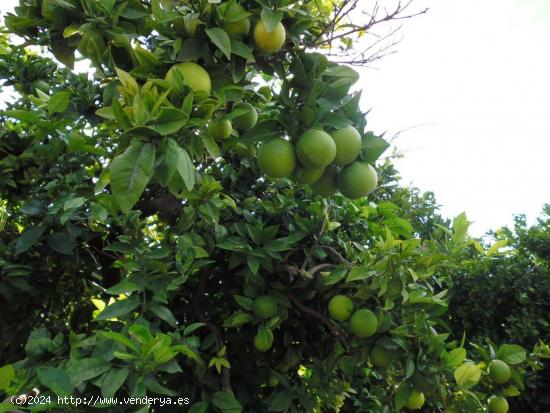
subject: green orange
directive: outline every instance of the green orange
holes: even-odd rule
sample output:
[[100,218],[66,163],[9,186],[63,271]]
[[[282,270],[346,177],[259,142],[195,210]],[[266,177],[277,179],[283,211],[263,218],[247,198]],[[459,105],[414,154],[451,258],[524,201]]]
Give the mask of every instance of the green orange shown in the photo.
[[258,117],[257,111],[251,104],[242,102],[243,103],[238,103],[233,106],[233,110],[239,110],[244,112],[233,118],[233,123],[234,127],[240,130],[248,130],[254,127],[257,121]]
[[350,325],[351,331],[357,336],[362,338],[371,336],[375,334],[378,328],[378,320],[375,314],[371,310],[367,309],[359,309],[351,316]]
[[172,66],[168,71],[164,79],[171,84],[178,91],[178,84],[175,79],[176,71],[182,77],[183,83],[195,91],[202,91],[209,94],[211,91],[211,80],[207,71],[202,67],[195,63],[189,62],[184,63],[179,63]]
[[210,122],[208,127],[208,131],[213,138],[217,140],[222,140],[227,138],[231,135],[232,129],[232,125],[229,120],[219,119],[215,119]]
[[425,402],[425,397],[423,393],[419,392],[416,390],[412,390],[407,401],[406,406],[408,409],[413,410],[417,410],[421,409]]
[[326,197],[334,194],[338,191],[337,184],[337,179],[338,171],[337,167],[333,166],[328,166],[324,171],[323,176],[310,186],[315,194]]
[[371,351],[370,356],[371,362],[376,366],[384,368],[390,365],[394,358],[394,354],[392,351],[378,345],[375,345]]
[[334,161],[336,154],[336,145],[332,137],[321,129],[311,128],[300,136],[296,145],[296,153],[301,165],[307,168],[322,168],[328,166]]
[[502,384],[506,383],[510,380],[511,376],[511,370],[507,363],[501,360],[495,359],[490,362],[488,368],[489,366],[489,374],[491,378],[494,382],[498,384]]
[[267,53],[272,53],[278,51],[283,45],[286,39],[286,31],[283,25],[279,22],[272,30],[268,32],[267,29],[262,20],[259,20],[254,29],[254,38],[255,42],[259,49]]
[[294,172],[294,176],[299,183],[306,184],[313,184],[319,180],[322,176],[324,172],[325,168],[309,168],[297,167]]
[[272,332],[268,329],[263,328],[258,330],[258,332],[254,338],[253,342],[256,349],[261,352],[265,352],[269,350],[272,346],[274,337]]
[[340,321],[344,321],[348,319],[351,315],[353,311],[354,307],[352,300],[348,297],[344,295],[335,295],[330,299],[328,306],[328,310],[331,317],[336,320]]
[[367,196],[370,193],[375,189],[378,183],[377,173],[371,165],[363,162],[356,161],[351,164],[343,168],[338,175],[337,183],[339,191],[345,196],[350,199],[356,199]]
[[506,399],[502,397],[497,396],[493,396],[489,398],[488,402],[489,412],[492,413],[507,413],[509,409],[509,405]]
[[361,136],[357,130],[352,126],[348,126],[344,128],[339,129],[330,133],[336,145],[336,155],[333,163],[339,166],[344,166],[356,160],[361,150],[362,145]]
[[282,138],[277,138],[265,143],[259,148],[257,156],[258,164],[262,172],[271,177],[276,178],[283,178],[291,175],[296,165],[296,159],[294,151],[294,146],[286,140]]
[[254,300],[253,307],[253,311],[256,317],[260,319],[265,319],[270,318],[277,314],[278,308],[277,301],[272,297],[268,295],[263,295],[258,297]]

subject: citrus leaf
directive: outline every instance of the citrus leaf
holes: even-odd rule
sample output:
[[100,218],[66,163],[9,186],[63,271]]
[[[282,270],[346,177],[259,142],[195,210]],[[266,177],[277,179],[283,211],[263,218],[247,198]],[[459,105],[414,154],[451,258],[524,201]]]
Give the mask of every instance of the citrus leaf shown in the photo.
[[450,367],[457,367],[461,365],[464,361],[467,355],[466,350],[463,348],[455,348],[447,354],[446,359],[446,365]]
[[231,39],[231,49],[232,53],[236,55],[244,58],[249,62],[254,62],[255,60],[251,50],[247,45],[240,41],[235,39]]
[[68,106],[71,93],[67,91],[61,91],[54,94],[50,99],[48,103],[48,110],[51,114],[56,113],[61,113],[66,110]]
[[139,297],[134,295],[126,299],[118,301],[110,305],[103,310],[95,319],[95,321],[107,320],[113,318],[120,317],[128,314],[139,306],[140,302]]
[[354,281],[362,280],[372,276],[373,272],[369,271],[367,266],[360,266],[352,269],[349,274],[346,280],[346,283]]
[[39,225],[31,228],[22,233],[18,238],[16,242],[15,249],[15,253],[16,255],[26,251],[36,244],[47,228],[43,225]]
[[373,132],[368,132],[363,136],[362,141],[362,157],[364,162],[374,162],[381,156],[383,152],[389,148],[390,144],[386,141],[380,136],[375,136]]
[[212,28],[204,30],[210,39],[224,54],[230,61],[231,49],[231,42],[229,37],[227,33],[223,29],[219,28]]
[[473,364],[464,364],[457,368],[454,373],[454,377],[458,385],[467,388],[471,388],[479,382],[481,375],[481,371],[479,367]]
[[228,392],[219,391],[212,394],[212,403],[224,413],[238,413],[242,412],[242,408],[239,402],[235,398],[233,394]]
[[69,376],[66,371],[60,368],[47,367],[37,369],[37,374],[38,378],[42,384],[52,390],[56,395],[61,396],[70,396],[72,393],[74,388],[72,384]]
[[129,373],[129,369],[125,367],[119,369],[115,368],[110,369],[105,376],[102,382],[101,387],[101,393],[103,397],[108,398],[113,397],[118,389],[123,385],[127,378]]
[[128,213],[139,199],[147,184],[152,177],[155,157],[155,149],[152,144],[135,141],[127,149],[124,153],[116,157],[112,162],[110,168],[110,183],[114,198],[118,206],[124,213]]
[[186,125],[189,119],[189,115],[182,111],[175,108],[163,107],[160,111],[159,115],[151,126],[152,130],[153,129],[162,135],[166,135],[171,134],[176,132],[182,128]]
[[265,27],[265,31],[270,34],[281,21],[283,16],[283,13],[279,11],[275,12],[265,7],[262,10],[260,17]]
[[498,358],[509,364],[520,364],[526,360],[526,350],[522,347],[518,345],[512,344],[503,344],[498,350],[496,356]]

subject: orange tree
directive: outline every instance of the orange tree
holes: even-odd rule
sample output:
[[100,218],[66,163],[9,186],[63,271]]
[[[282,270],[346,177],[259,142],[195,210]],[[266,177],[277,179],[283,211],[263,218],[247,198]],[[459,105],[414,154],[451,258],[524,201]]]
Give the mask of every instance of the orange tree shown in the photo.
[[[366,128],[366,114],[359,109],[360,92],[349,92],[359,75],[343,62],[362,64],[379,57],[386,49],[354,53],[352,46],[383,22],[410,17],[408,4],[381,16],[377,6],[367,19],[354,17],[359,1],[254,1],[22,0],[14,13],[4,17],[9,30],[23,38],[24,46],[44,45],[65,68],[1,39],[1,72],[4,84],[16,87],[18,99],[2,112],[0,176],[1,199],[0,288],[2,312],[0,390],[9,395],[40,389],[42,405],[26,405],[30,410],[66,409],[55,396],[110,397],[176,396],[184,398],[187,411],[393,412],[409,409],[506,412],[506,398],[521,393],[523,376],[531,356],[515,344],[467,348],[464,338],[452,337],[446,322],[447,277],[440,271],[450,249],[470,248],[465,216],[457,217],[452,228],[432,223],[443,235],[431,237],[431,227],[416,224],[414,198],[400,203],[389,164],[373,166],[389,144]],[[93,79],[72,72],[76,57],[91,64]],[[148,411],[149,406],[114,406],[116,411]],[[182,406],[154,406],[157,411],[180,411]],[[10,410],[9,400],[0,409]]]

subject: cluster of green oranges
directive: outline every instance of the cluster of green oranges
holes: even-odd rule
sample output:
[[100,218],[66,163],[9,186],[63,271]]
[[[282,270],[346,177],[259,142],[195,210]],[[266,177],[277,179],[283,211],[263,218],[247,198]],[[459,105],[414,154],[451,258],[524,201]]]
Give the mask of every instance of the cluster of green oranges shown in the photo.
[[[354,335],[360,338],[366,338],[375,335],[380,329],[379,321],[376,315],[370,309],[359,309],[354,311],[354,305],[352,300],[348,297],[344,295],[334,295],[328,303],[328,310],[330,317],[337,321],[342,322],[349,319],[349,328]],[[373,365],[377,367],[384,368],[388,367],[396,357],[396,353],[380,345],[376,344],[372,347],[370,354],[370,359]],[[411,389],[406,405],[408,409],[413,410],[421,409],[425,402],[425,394],[415,389]]]
[[300,183],[310,185],[314,193],[321,196],[329,196],[339,192],[349,199],[356,199],[366,196],[376,188],[378,181],[377,173],[371,165],[357,159],[361,151],[362,141],[359,132],[351,125],[328,133],[321,129],[313,128],[306,131],[298,139],[295,145],[283,138],[277,138],[263,144],[258,151],[258,164],[263,173],[271,177],[278,178],[293,176]]
[[[266,320],[275,316],[278,312],[278,303],[271,295],[261,295],[256,298],[253,303],[253,312],[256,318],[260,320]],[[261,352],[267,352],[272,346],[274,338],[272,331],[266,328],[260,328],[253,340],[254,347]]]
[[[233,114],[227,118],[221,117],[210,120],[208,127],[208,131],[211,137],[217,140],[223,140],[231,136],[233,128],[243,131],[249,130],[257,124],[258,114],[256,108],[248,103],[242,102],[233,105],[233,111],[238,110],[238,115]],[[177,92],[181,92],[180,88],[185,85],[197,92],[211,93],[212,83],[208,72],[198,64],[190,62],[174,64],[166,74],[165,79]],[[254,42],[260,51],[266,53],[273,53],[281,49],[286,39],[286,30],[282,23],[277,23],[272,30],[268,31],[263,21],[259,20],[256,24],[253,33]],[[236,21],[228,21],[223,24],[223,28],[230,38],[241,39],[247,36],[250,30],[250,20],[248,16]],[[233,14],[246,14],[245,9],[238,4],[233,4]],[[178,82],[175,77],[179,75],[183,83]]]
[[[489,363],[488,370],[490,379],[498,385],[502,385],[508,383],[512,375],[511,369],[507,363],[498,359],[494,359]],[[509,409],[508,401],[503,397],[494,395],[489,398],[488,403],[489,413],[507,413]]]

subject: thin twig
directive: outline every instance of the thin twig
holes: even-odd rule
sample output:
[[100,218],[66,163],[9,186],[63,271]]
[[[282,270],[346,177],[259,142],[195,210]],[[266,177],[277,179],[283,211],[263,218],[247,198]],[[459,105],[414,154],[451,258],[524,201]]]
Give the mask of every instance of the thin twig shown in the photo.
[[348,337],[345,331],[331,322],[331,321],[320,313],[306,306],[290,293],[286,292],[285,294],[289,299],[301,312],[310,316],[318,320],[328,328],[332,334],[340,341],[347,351],[349,351]]

